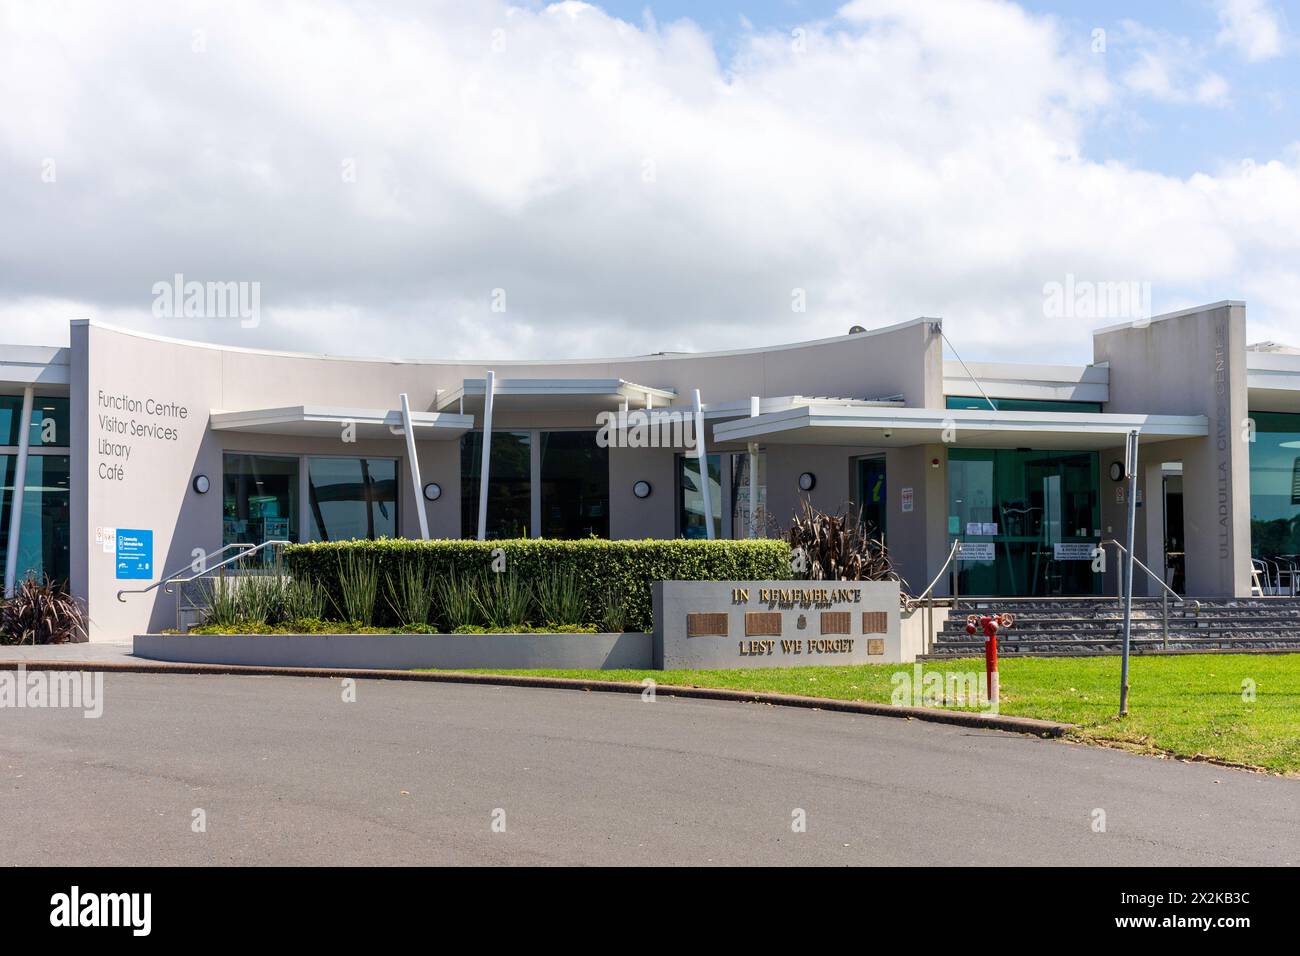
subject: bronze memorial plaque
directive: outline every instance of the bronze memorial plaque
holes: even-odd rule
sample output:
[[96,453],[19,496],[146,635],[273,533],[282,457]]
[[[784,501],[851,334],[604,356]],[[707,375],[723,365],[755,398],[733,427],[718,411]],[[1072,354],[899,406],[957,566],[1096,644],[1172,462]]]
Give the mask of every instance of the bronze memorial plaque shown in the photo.
[[762,636],[780,636],[782,632],[782,616],[780,612],[745,612],[745,633],[747,637]]
[[728,613],[697,612],[687,614],[687,637],[712,636],[728,636]]
[[887,633],[888,629],[888,613],[881,611],[867,611],[862,613],[862,632],[866,634],[881,633],[879,634]]
[[868,650],[868,655],[883,655],[885,651],[885,640],[877,638],[873,638],[867,640]]
[[851,634],[851,611],[822,611],[820,615],[820,633],[824,635],[831,634]]

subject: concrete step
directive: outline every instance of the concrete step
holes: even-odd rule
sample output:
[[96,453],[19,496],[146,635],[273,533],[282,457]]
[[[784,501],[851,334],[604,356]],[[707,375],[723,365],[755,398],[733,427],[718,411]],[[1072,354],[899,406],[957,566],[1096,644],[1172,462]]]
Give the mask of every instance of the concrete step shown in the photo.
[[[1016,599],[962,598],[933,643],[929,657],[983,656],[983,636],[965,634],[965,616],[1009,611],[1017,616],[1013,627],[999,634],[999,654],[1005,656],[1118,653],[1122,646],[1123,602],[1113,597]],[[1163,650],[1300,650],[1300,598],[1202,599],[1196,611],[1191,604],[1169,604],[1168,637],[1166,642],[1163,617],[1165,608],[1160,598],[1134,597],[1130,645],[1135,653]]]
[[[1143,639],[1130,641],[1131,652],[1136,654],[1160,652],[1166,650],[1191,652],[1220,651],[1226,652],[1235,651],[1250,652],[1271,651],[1300,653],[1300,641],[1284,641],[1275,639],[1192,640],[1175,640],[1171,638],[1167,645],[1163,641]],[[999,643],[999,657],[1082,655],[1086,654],[1107,655],[1120,653],[1123,645],[1118,641],[1065,640],[1061,641],[1038,641]],[[983,658],[983,644],[953,643],[935,645],[929,654],[920,655],[920,659],[967,658]]]
[[[1281,633],[1294,632],[1300,634],[1300,622],[1287,620],[1257,619],[1226,619],[1204,620],[1171,618],[1169,622],[1170,631],[1188,632],[1254,630],[1275,631]],[[1122,620],[1069,620],[1063,621],[1018,619],[1012,628],[1001,632],[1010,636],[1036,631],[1060,633],[1085,633],[1113,631],[1123,626]],[[1136,618],[1130,623],[1133,630],[1160,630],[1164,625],[1160,619]],[[947,635],[965,635],[965,625],[959,622],[955,627],[950,618],[940,633]]]

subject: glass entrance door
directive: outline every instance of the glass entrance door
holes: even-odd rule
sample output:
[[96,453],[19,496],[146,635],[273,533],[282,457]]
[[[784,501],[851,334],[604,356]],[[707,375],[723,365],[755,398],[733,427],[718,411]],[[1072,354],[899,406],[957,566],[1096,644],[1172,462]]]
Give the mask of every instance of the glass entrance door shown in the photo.
[[876,456],[859,459],[857,463],[856,501],[859,509],[860,519],[868,538],[884,540],[886,532],[887,499],[886,486],[886,461],[884,456]]
[[1009,596],[1084,595],[1100,593],[1102,576],[1092,571],[1091,551],[1100,540],[1099,463],[1096,452],[954,449],[949,452],[949,534],[964,541],[959,563],[959,587],[962,594]]

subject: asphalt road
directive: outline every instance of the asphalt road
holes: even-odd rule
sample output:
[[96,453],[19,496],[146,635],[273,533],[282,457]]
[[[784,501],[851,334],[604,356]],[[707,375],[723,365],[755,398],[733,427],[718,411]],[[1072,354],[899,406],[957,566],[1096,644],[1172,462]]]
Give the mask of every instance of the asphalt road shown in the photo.
[[[105,711],[97,721],[68,710],[0,710],[0,865],[313,864],[878,864],[983,866],[993,864],[1293,864],[1300,860],[1300,781],[941,724],[745,704],[602,693],[358,680],[355,702],[344,702],[340,680],[313,678],[105,674]],[[207,832],[193,833],[194,810],[204,812]],[[1105,811],[1106,832],[1094,832],[1094,810]],[[805,811],[806,832],[792,831],[796,810]]]

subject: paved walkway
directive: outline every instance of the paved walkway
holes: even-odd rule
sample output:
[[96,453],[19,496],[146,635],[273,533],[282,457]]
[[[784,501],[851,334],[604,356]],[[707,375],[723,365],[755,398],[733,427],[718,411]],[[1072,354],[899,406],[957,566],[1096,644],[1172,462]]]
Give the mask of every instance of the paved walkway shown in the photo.
[[31,646],[0,645],[0,663],[15,661],[32,661],[89,662],[96,663],[111,662],[122,663],[141,662],[145,659],[132,656],[132,642],[95,642],[55,645]]

